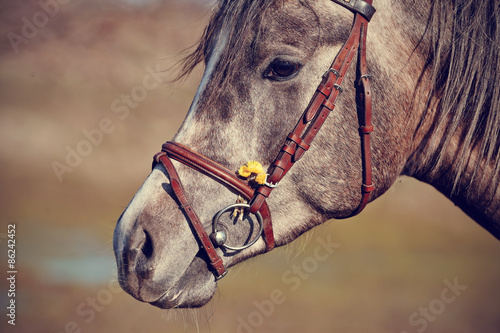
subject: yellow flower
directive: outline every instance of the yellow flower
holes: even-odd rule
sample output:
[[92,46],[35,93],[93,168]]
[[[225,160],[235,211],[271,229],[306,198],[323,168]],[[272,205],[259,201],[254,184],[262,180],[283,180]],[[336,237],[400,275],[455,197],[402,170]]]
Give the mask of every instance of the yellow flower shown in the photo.
[[251,174],[251,173],[248,169],[246,165],[244,165],[239,168],[238,173],[239,175],[246,178],[250,176]]
[[265,172],[262,166],[259,162],[255,161],[250,161],[246,163],[246,164],[239,168],[238,173],[240,176],[245,177],[249,177],[252,173],[258,175]]
[[261,173],[256,176],[255,181],[256,182],[260,185],[266,184],[265,183],[267,175],[265,173]]
[[253,175],[255,177],[253,181],[260,185],[264,184],[266,180],[266,174],[264,171],[264,169],[260,163],[256,161],[249,161],[244,165],[239,168],[238,173],[241,177],[247,178]]
[[252,173],[259,174],[264,173],[264,170],[262,166],[259,162],[255,161],[250,161],[246,164],[248,168],[248,170]]

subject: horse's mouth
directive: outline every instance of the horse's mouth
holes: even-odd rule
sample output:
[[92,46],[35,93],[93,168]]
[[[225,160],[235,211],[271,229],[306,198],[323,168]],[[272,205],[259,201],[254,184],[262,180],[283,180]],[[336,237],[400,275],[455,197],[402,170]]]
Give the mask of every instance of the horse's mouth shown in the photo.
[[[166,291],[162,293],[160,297],[153,301],[145,301],[152,305],[163,309],[182,308],[194,308],[202,306],[209,302],[216,290],[217,286],[214,275],[207,267],[205,260],[198,253],[184,272],[180,274],[178,279],[169,286],[164,286]],[[135,295],[131,293],[132,296],[145,303]],[[157,289],[163,286],[156,286]]]
[[[166,293],[156,301],[149,304],[163,309],[184,308],[196,308],[201,307],[208,303],[214,294],[216,289],[215,282],[213,287],[209,286],[202,286],[198,288],[191,286],[187,286],[180,290],[170,291]],[[192,290],[196,290],[194,294]]]
[[156,307],[163,309],[171,309],[178,308],[191,307],[189,308],[195,307],[188,304],[184,304],[183,302],[179,300],[179,298],[183,292],[183,290],[181,290],[171,296],[170,294],[170,290],[169,290],[157,300],[148,304],[150,304]]

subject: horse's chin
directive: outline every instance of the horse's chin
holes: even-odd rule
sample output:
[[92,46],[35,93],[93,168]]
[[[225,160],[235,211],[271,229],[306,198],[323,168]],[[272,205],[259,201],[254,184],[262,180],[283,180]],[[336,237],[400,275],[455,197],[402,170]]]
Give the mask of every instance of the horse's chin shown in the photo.
[[187,269],[173,286],[167,288],[165,292],[160,298],[153,302],[150,302],[151,305],[164,309],[181,308],[195,308],[203,306],[210,301],[216,290],[217,286],[214,275],[211,271],[208,270],[206,262],[197,255]]

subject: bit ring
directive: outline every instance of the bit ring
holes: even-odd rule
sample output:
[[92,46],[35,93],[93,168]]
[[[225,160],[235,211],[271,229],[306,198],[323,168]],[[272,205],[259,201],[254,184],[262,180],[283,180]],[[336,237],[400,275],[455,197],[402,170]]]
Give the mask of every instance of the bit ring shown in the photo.
[[257,236],[248,243],[242,246],[232,246],[224,244],[227,237],[224,231],[218,230],[217,226],[220,219],[222,215],[229,210],[236,208],[249,208],[251,205],[244,203],[236,203],[226,207],[221,210],[214,216],[213,223],[213,232],[210,237],[214,240],[216,244],[227,249],[235,251],[240,251],[245,249],[255,244],[260,237],[263,231],[263,219],[259,211],[255,215],[259,224],[259,230]]

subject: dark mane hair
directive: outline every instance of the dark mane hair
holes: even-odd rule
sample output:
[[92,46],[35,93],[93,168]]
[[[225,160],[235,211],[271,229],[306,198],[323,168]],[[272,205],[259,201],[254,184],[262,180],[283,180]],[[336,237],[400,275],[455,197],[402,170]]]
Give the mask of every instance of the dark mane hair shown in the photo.
[[494,165],[494,178],[486,181],[497,181],[500,168],[500,116],[499,112],[500,94],[500,30],[500,7],[497,1],[487,0],[433,0],[431,7],[431,12],[423,39],[428,38],[430,45],[423,73],[429,71],[431,92],[426,106],[431,106],[432,100],[438,97],[436,129],[445,129],[439,145],[441,153],[425,164],[430,165],[437,171],[440,166],[445,152],[453,137],[460,133],[459,148],[456,161],[457,165],[452,192],[456,191],[459,182],[469,162],[470,155],[466,152],[478,148],[478,161],[471,179],[471,184],[474,180],[483,181],[478,173],[480,163]]

